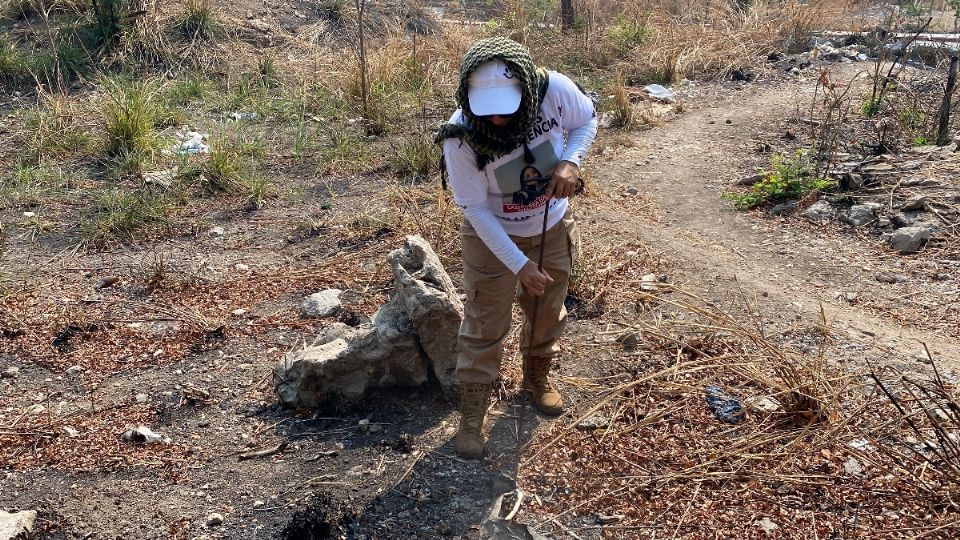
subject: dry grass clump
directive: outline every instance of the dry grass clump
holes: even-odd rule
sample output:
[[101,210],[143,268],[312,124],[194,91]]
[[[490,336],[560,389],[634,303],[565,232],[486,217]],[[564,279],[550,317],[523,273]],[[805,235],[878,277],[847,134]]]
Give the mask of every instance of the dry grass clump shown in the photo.
[[882,368],[871,373],[870,377],[875,382],[878,397],[887,399],[881,405],[886,414],[881,416],[881,421],[866,431],[871,438],[877,440],[881,456],[865,456],[873,463],[890,474],[903,479],[932,499],[936,508],[943,508],[955,512],[960,511],[960,401],[955,384],[945,381],[933,362],[933,375],[928,377],[911,375],[892,367]]
[[[644,299],[649,311],[635,322],[616,322],[623,329],[600,332],[623,350],[614,356],[625,373],[613,387],[601,388],[592,402],[530,443],[520,468],[520,485],[533,496],[529,503],[538,527],[598,528],[615,537],[629,537],[629,531],[658,530],[691,538],[760,533],[758,522],[765,518],[776,524],[787,538],[799,530],[816,531],[821,538],[845,529],[857,511],[851,507],[817,507],[824,496],[854,503],[861,509],[857,528],[879,531],[893,526],[920,527],[932,523],[923,511],[905,511],[894,519],[882,511],[890,505],[902,505],[917,493],[894,478],[870,480],[877,491],[863,491],[860,464],[849,462],[854,453],[847,443],[856,438],[866,405],[855,390],[855,376],[831,366],[823,334],[800,336],[821,346],[813,357],[805,356],[765,335],[761,327],[741,324],[732,315],[692,295],[661,283]],[[724,418],[708,404],[712,387],[737,403]]]

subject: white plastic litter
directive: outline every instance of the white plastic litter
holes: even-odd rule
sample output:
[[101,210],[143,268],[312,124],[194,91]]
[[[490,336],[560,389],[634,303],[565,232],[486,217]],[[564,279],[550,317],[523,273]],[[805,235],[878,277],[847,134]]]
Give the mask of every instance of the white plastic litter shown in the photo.
[[644,90],[650,94],[654,98],[669,102],[673,102],[676,98],[676,93],[673,91],[659,84],[652,84],[645,87]]
[[208,136],[195,131],[191,131],[186,133],[177,133],[177,136],[181,141],[177,147],[175,147],[175,151],[180,154],[204,154],[209,153],[209,146],[204,143]]
[[228,115],[228,118],[235,121],[250,120],[256,119],[259,115],[255,112],[233,112]]
[[149,444],[171,444],[171,439],[165,435],[156,433],[149,428],[144,426],[136,426],[138,427],[128,429],[122,436],[122,440],[132,443]]

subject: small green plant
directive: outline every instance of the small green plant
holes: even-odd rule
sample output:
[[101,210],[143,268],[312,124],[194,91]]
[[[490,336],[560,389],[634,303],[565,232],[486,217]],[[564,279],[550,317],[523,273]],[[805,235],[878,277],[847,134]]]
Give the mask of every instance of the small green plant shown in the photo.
[[13,42],[5,38],[0,38],[0,86],[14,86],[20,84],[29,78],[29,72],[28,61],[25,55],[21,53]]
[[29,137],[27,144],[29,151],[29,158],[36,163],[44,163],[47,158],[63,159],[83,155],[95,151],[98,143],[93,130],[84,121],[87,115],[65,95],[41,92],[36,109],[27,113],[23,124]]
[[168,217],[174,206],[168,196],[150,191],[139,192],[127,189],[113,188],[100,194],[89,215],[81,220],[81,234],[86,240],[101,246],[112,241],[127,242],[135,242],[141,233],[147,234],[167,225]]
[[619,14],[613,24],[608,27],[607,32],[612,45],[621,54],[626,54],[636,47],[648,41],[652,37],[652,32],[648,25],[647,18],[637,19],[628,19]]
[[866,98],[863,103],[860,110],[861,115],[866,118],[873,118],[879,113],[881,104],[881,100],[877,99]]
[[912,142],[914,146],[927,146],[931,144],[931,142],[928,138],[924,136],[919,135],[915,137]]
[[187,0],[180,20],[174,28],[184,37],[190,39],[210,40],[218,36],[221,30],[219,20],[210,0]]
[[187,105],[195,101],[201,100],[208,95],[212,87],[211,83],[201,71],[189,71],[184,78],[169,86],[165,93],[165,99],[171,106],[180,107]]
[[433,170],[435,170],[439,161],[439,148],[429,137],[422,135],[416,135],[409,138],[405,138],[395,145],[390,161],[392,170],[400,177],[409,179],[413,183],[427,178]]
[[275,58],[270,54],[265,54],[258,60],[258,76],[260,85],[266,88],[273,88],[277,86],[278,82],[277,74],[278,75]]
[[153,159],[161,144],[156,125],[165,115],[159,99],[160,87],[152,81],[133,81],[117,78],[105,81],[108,98],[104,108],[104,129],[106,134],[105,149],[109,161],[113,163],[117,172],[121,173],[141,170],[143,165]]
[[330,142],[321,147],[320,168],[322,172],[334,172],[340,170],[364,170],[363,166],[368,154],[368,148],[365,141],[345,129],[335,127],[329,131]]
[[58,37],[55,47],[49,51],[42,52],[30,57],[29,62],[29,69],[43,82],[50,86],[63,86],[75,80],[85,73],[90,60],[89,54],[83,46],[71,37]]
[[71,187],[68,179],[59,168],[52,169],[35,165],[25,160],[21,159],[14,162],[9,175],[0,182],[0,207],[15,205],[24,206],[37,205],[48,201],[59,194],[62,190]]
[[732,202],[738,209],[750,209],[769,203],[783,202],[787,200],[798,199],[814,191],[820,192],[829,190],[836,186],[836,182],[830,179],[813,177],[814,166],[808,152],[804,150],[798,150],[792,157],[786,157],[781,154],[774,156],[771,169],[762,180],[753,185],[747,193],[723,193],[723,198]]
[[213,150],[210,154],[203,173],[200,187],[210,194],[222,192],[236,192],[242,188],[246,176],[245,165],[241,155],[232,148],[222,147]]

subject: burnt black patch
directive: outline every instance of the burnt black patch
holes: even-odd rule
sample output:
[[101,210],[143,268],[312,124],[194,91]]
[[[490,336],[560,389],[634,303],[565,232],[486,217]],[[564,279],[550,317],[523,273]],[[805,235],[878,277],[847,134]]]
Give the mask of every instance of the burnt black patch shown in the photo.
[[326,494],[320,493],[313,496],[305,507],[297,510],[279,535],[282,540],[319,540],[338,537],[362,518],[362,512],[334,499]]

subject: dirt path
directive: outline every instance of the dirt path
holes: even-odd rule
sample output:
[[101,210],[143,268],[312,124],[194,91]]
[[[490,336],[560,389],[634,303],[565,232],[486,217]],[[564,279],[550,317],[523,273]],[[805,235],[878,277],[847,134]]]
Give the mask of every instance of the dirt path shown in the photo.
[[[855,341],[919,361],[925,342],[944,366],[960,368],[960,343],[945,332],[922,321],[907,328],[883,314],[896,311],[904,298],[928,285],[919,277],[903,287],[879,283],[877,273],[903,269],[903,259],[885,249],[879,241],[854,237],[847,226],[835,223],[816,228],[800,216],[784,220],[736,210],[719,196],[737,179],[752,172],[743,166],[745,162],[769,163],[769,156],[756,154],[757,143],[775,141],[788,129],[799,130],[788,122],[795,114],[797,104],[809,104],[815,80],[746,86],[735,92],[725,92],[710,105],[683,114],[665,126],[638,134],[635,145],[616,157],[595,165],[597,184],[624,191],[632,187],[655,198],[662,210],[663,222],[651,225],[637,222],[625,214],[611,217],[625,223],[624,234],[636,234],[654,249],[661,250],[682,265],[687,288],[697,292],[736,293],[738,286],[765,316],[772,315],[782,322],[817,320],[821,303],[835,330]],[[839,77],[852,77],[863,67],[847,64],[837,67]],[[957,302],[944,296],[942,302]]]

